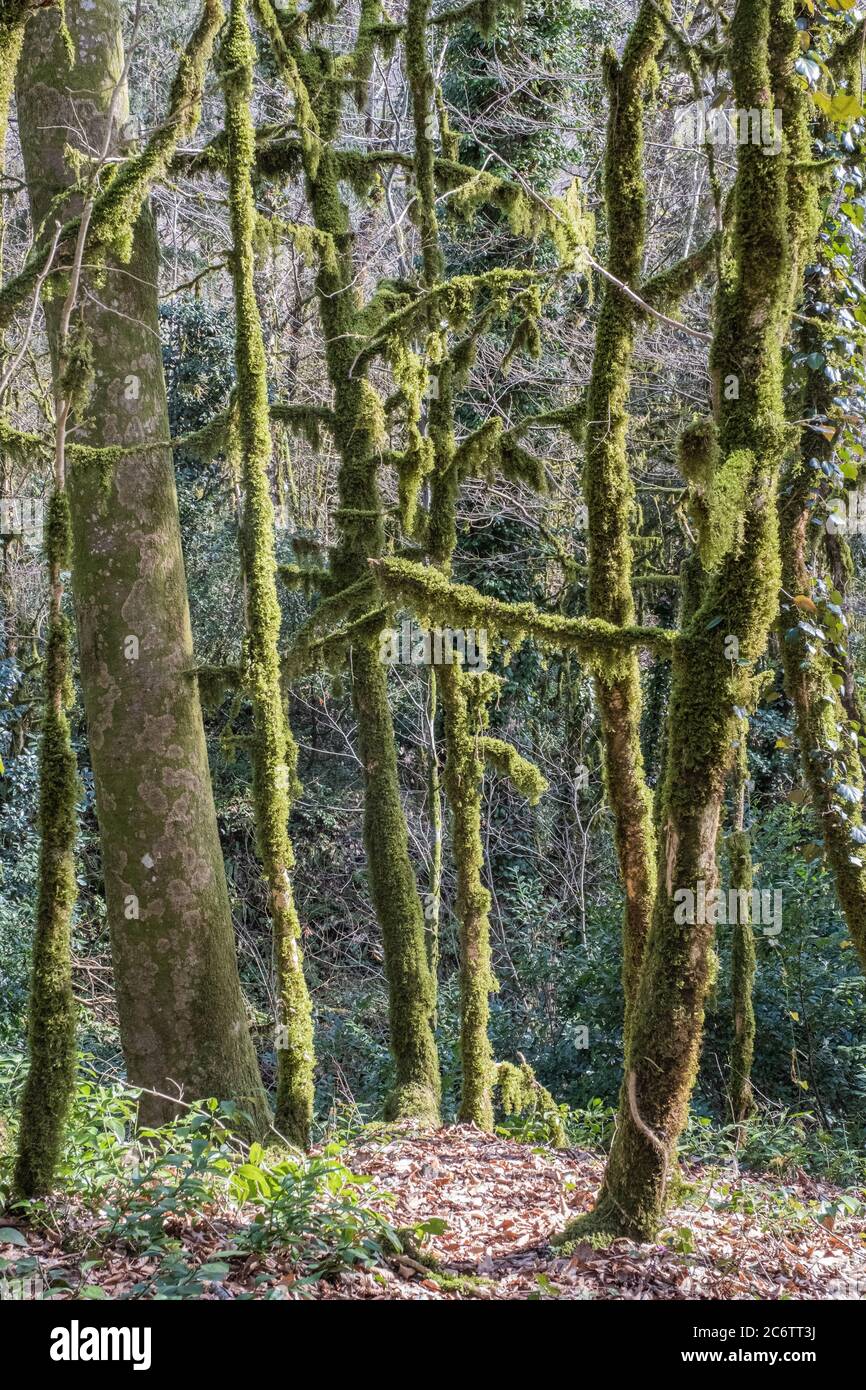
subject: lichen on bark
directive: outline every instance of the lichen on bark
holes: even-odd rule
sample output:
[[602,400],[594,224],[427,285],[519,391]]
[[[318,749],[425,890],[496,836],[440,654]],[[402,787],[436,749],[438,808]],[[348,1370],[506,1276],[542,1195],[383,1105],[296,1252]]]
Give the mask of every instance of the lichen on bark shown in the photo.
[[[158,343],[158,248],[144,187],[132,205],[134,277],[109,248],[98,259],[99,285],[80,301],[92,353],[93,382],[75,433],[87,459],[71,451],[67,485],[72,525],[72,585],[89,748],[93,770],[121,1037],[129,1080],[144,1089],[139,1112],[144,1123],[158,1123],[176,1114],[178,1090],[186,1100],[209,1096],[235,1101],[254,1132],[266,1132],[269,1113],[245,1016],[198,695],[171,452],[164,381]],[[40,8],[29,22],[17,80],[19,125],[34,224],[39,226],[56,198],[65,197],[73,223],[81,206],[65,147],[73,130],[92,148],[118,154],[128,109],[124,87],[113,104],[113,127],[105,129],[123,66],[121,8],[114,0],[69,0],[66,9],[77,61],[72,65],[56,11]],[[55,297],[45,305],[53,372],[59,377],[59,304]],[[91,463],[105,448],[113,452],[110,476]],[[210,3],[206,7],[211,37],[216,14]]]

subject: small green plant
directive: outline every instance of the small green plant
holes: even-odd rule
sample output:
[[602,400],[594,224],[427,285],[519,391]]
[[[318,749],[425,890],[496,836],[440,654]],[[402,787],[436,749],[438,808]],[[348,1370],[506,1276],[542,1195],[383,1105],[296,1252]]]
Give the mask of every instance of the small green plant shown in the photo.
[[[317,1280],[353,1266],[372,1267],[401,1250],[400,1236],[378,1207],[388,1207],[390,1196],[374,1189],[370,1178],[353,1173],[341,1160],[342,1146],[333,1142],[315,1156],[253,1144],[248,1150],[233,1132],[240,1117],[236,1105],[209,1100],[188,1106],[174,1123],[159,1129],[135,1128],[138,1092],[124,1085],[106,1086],[87,1076],[77,1086],[63,1157],[58,1173],[58,1200],[79,1203],[99,1224],[89,1223],[76,1295],[90,1299],[104,1296],[92,1273],[100,1265],[103,1251],[118,1247],[154,1262],[155,1272],[132,1287],[129,1296],[168,1299],[201,1298],[209,1286],[229,1278],[232,1260],[268,1251],[279,1252],[281,1263],[292,1271],[292,1288],[298,1291]],[[206,1216],[227,1232],[226,1248],[202,1258],[185,1247],[184,1236]],[[55,1222],[55,1201],[16,1202],[11,1213],[16,1225],[51,1227]],[[9,1198],[14,1145],[0,1156],[0,1200]],[[8,1262],[5,1277],[25,1278],[27,1259]],[[47,1288],[59,1288],[50,1272],[38,1271]],[[283,1297],[285,1290],[264,1289],[263,1296]],[[270,1273],[261,1282],[274,1283]]]

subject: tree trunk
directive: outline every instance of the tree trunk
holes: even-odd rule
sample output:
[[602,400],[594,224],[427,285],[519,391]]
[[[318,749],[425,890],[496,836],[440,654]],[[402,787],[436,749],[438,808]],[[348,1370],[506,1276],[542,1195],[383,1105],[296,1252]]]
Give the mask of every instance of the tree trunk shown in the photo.
[[[197,688],[171,451],[159,444],[169,432],[157,313],[158,250],[153,219],[146,206],[137,221],[129,266],[107,256],[102,281],[85,271],[82,304],[93,356],[94,388],[75,442],[95,451],[73,454],[68,481],[73,537],[73,587],[90,755],[93,768],[123,1050],[131,1083],[144,1087],[140,1118],[147,1123],[163,1122],[177,1111],[171,1096],[232,1098],[250,1115],[255,1130],[267,1124],[267,1107],[245,1018]],[[66,15],[79,61],[71,67],[55,10],[40,10],[29,23],[18,76],[19,123],[34,225],[39,226],[55,196],[75,182],[63,151],[70,141],[102,149],[114,91],[124,68],[120,5],[112,0],[67,0]],[[120,153],[128,107],[125,89],[114,103],[109,154]],[[57,299],[46,307],[55,371],[57,364]]]
[[[755,940],[749,908],[753,877],[750,834],[745,827],[745,783],[742,775],[736,788],[737,802],[736,826],[727,840],[730,886],[740,894],[741,911],[737,921],[732,925],[731,986],[734,1032],[731,1054],[731,1106],[734,1120],[739,1123],[747,1119],[755,1108],[751,1080],[755,1040],[755,1018],[753,993],[756,964]],[[742,761],[745,775],[745,756]]]
[[231,15],[219,57],[225,95],[233,278],[235,301],[239,473],[242,495],[240,536],[247,622],[245,675],[253,707],[254,730],[251,749],[258,849],[268,886],[277,976],[278,1008],[276,1127],[285,1138],[305,1149],[309,1146],[314,1097],[314,1049],[311,1005],[304,975],[300,923],[295,905],[291,873],[295,858],[287,827],[291,799],[297,794],[297,746],[288,723],[281,691],[279,644],[281,616],[277,593],[274,518],[269,476],[272,458],[265,348],[254,285],[253,243],[256,213],[251,178],[256,139],[250,112],[255,57],[243,0],[232,0]]
[[[627,451],[628,399],[636,324],[636,308],[614,285],[605,281],[586,405],[587,441],[582,483],[588,512],[589,615],[624,627],[636,621],[631,581],[633,492]],[[595,682],[603,735],[606,791],[614,818],[616,846],[625,899],[622,968],[626,1039],[651,917],[655,890],[655,843],[652,796],[647,786],[640,743],[641,687],[637,654],[623,656],[621,673],[614,679],[598,675]],[[645,88],[666,35],[659,6],[643,3],[619,65],[613,54],[606,55],[605,74],[610,103],[605,160],[604,189],[609,243],[608,268],[619,280],[635,286],[640,282],[645,234],[646,193],[643,169]]]
[[575,1234],[594,1230],[648,1240],[655,1235],[663,1214],[668,1182],[697,1069],[714,931],[713,914],[694,911],[702,884],[706,895],[716,887],[716,842],[723,793],[738,732],[737,709],[753,703],[752,665],[763,654],[778,602],[779,567],[776,488],[785,443],[781,353],[807,248],[814,233],[814,176],[809,173],[808,99],[792,77],[797,41],[791,0],[738,0],[731,31],[731,71],[738,108],[767,110],[772,104],[775,77],[785,118],[785,147],[771,159],[755,146],[739,146],[731,254],[719,298],[717,326],[711,358],[718,405],[720,457],[708,491],[720,510],[726,505],[742,523],[741,541],[732,540],[705,584],[701,606],[680,639],[673,659],[667,774],[661,803],[657,894],[632,1023],[616,1132],[596,1210],[573,1228]]
[[[253,9],[269,39],[280,71],[299,108],[310,113],[302,122],[301,144],[309,205],[315,227],[327,236],[332,255],[321,255],[316,280],[335,421],[335,442],[340,456],[337,519],[340,534],[329,571],[333,595],[370,576],[369,561],[382,555],[385,546],[383,506],[378,483],[379,460],[384,440],[384,416],[381,398],[356,360],[360,309],[348,211],[342,196],[336,150],[345,85],[338,87],[333,61],[322,48],[301,45],[289,13],[275,10],[268,0],[258,0]],[[388,700],[387,669],[379,658],[379,624],[355,638],[350,649],[353,700],[364,781],[364,837],[371,897],[382,934],[389,999],[390,1042],[396,1070],[395,1085],[386,1104],[386,1117],[439,1120],[441,1084],[433,1024],[435,989],[428,960],[424,916],[409,851],[408,831],[400,794],[396,739]]]

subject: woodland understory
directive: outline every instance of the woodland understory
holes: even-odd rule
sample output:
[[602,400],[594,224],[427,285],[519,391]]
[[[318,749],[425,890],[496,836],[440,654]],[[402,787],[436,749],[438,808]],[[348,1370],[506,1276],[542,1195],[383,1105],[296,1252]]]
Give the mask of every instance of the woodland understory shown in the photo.
[[392,0],[0,0],[0,1296],[45,1299],[810,1300],[866,1297],[866,488],[866,181],[866,19],[854,0]]

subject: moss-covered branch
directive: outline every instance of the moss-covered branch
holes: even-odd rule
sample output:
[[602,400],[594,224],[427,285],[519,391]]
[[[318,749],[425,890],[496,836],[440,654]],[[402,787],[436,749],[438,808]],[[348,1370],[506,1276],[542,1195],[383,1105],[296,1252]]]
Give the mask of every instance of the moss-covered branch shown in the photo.
[[453,583],[438,571],[406,560],[383,559],[371,563],[377,582],[388,599],[404,601],[415,612],[422,625],[429,628],[454,626],[485,631],[512,642],[534,641],[548,651],[572,650],[590,670],[615,669],[630,652],[641,646],[669,659],[676,648],[680,634],[671,630],[633,625],[620,627],[600,619],[567,617],[541,613],[528,603],[507,603],[482,594],[471,586]]
[[536,766],[529,760],[523,757],[513,745],[504,740],[485,735],[481,741],[481,749],[485,762],[501,775],[507,778],[518,792],[533,806],[537,803],[548,787],[547,781]]

